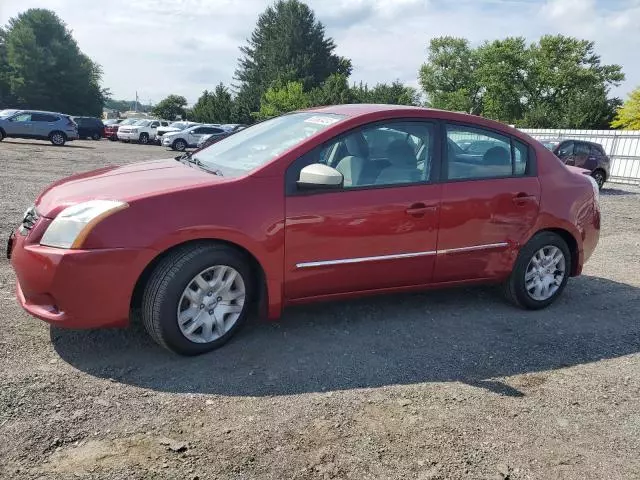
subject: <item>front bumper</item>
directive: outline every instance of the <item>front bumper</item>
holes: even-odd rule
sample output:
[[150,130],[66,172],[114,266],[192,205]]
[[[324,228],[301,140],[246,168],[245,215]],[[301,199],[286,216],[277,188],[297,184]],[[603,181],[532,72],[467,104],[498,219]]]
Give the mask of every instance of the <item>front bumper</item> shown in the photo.
[[163,137],[162,140],[162,145],[166,147],[171,147],[173,143],[176,138],[168,137]]
[[28,237],[15,232],[11,253],[11,262],[17,277],[17,298],[23,308],[33,316],[60,327],[83,329],[105,327],[119,327],[128,325],[132,293],[143,265],[151,255],[151,251],[140,249],[69,250],[47,247],[29,242]]

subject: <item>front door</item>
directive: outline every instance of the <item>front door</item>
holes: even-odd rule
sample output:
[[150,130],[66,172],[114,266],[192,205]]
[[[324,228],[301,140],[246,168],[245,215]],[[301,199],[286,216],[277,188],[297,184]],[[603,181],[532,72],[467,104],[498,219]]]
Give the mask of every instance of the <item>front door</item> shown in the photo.
[[[418,121],[377,123],[358,129],[331,141],[294,162],[287,172],[287,184],[285,238],[285,298],[289,300],[328,295],[426,284],[431,281],[435,261],[441,185],[433,182],[437,168],[433,168],[437,148],[434,124]],[[345,184],[340,190],[308,192],[297,190],[296,181],[302,168],[313,163],[323,163],[334,167],[345,176]]]
[[6,124],[6,131],[9,136],[18,136],[29,137],[33,135],[33,125],[31,119],[32,114],[27,112],[16,114],[13,118],[11,118]]
[[[443,185],[440,226],[434,282],[446,282],[473,279],[498,279],[509,274],[520,244],[536,223],[539,207],[540,187],[533,163],[529,161],[529,146],[512,138],[488,130],[450,123],[446,127],[447,137],[447,152],[444,172],[446,179]],[[496,144],[479,159],[470,159],[457,148],[457,143],[469,138],[492,141]]]

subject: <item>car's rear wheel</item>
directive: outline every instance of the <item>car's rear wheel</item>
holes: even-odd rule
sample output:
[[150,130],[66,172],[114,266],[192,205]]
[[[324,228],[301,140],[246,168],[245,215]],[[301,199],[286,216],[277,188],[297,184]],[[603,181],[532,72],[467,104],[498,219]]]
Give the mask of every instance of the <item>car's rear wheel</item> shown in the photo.
[[183,151],[186,149],[186,145],[187,146],[185,141],[181,139],[176,139],[178,140],[175,140],[172,146],[173,149],[179,151]]
[[204,244],[177,249],[162,260],[154,270],[144,290],[142,305],[142,317],[146,330],[158,344],[180,355],[196,355],[210,351],[223,345],[237,332],[247,318],[253,298],[253,281],[250,268],[241,254],[234,249],[221,245]]
[[554,302],[564,290],[571,272],[571,253],[565,241],[559,236],[552,232],[541,232],[533,237],[520,251],[513,270],[505,285],[505,292],[510,301],[521,307],[534,310],[544,308]]
[[601,189],[602,189],[606,180],[606,175],[604,171],[600,169],[596,169],[598,170],[593,171],[591,175],[595,180],[600,190]]
[[0,141],[4,140],[5,136],[4,132],[0,129]]
[[146,133],[141,133],[138,141],[139,143],[145,145],[149,143],[149,135]]
[[99,133],[95,132],[92,136],[91,138],[95,141],[97,141],[101,139],[101,135]]
[[64,133],[59,131],[55,131],[50,134],[49,138],[52,144],[56,146],[63,146],[66,142],[66,137]]

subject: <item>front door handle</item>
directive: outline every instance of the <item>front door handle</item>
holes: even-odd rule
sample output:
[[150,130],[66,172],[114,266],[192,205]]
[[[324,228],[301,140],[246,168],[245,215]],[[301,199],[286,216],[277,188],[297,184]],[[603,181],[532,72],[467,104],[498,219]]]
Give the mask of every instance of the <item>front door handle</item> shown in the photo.
[[525,205],[532,201],[536,200],[538,198],[534,195],[530,195],[526,193],[522,192],[519,193],[513,197],[513,201],[516,205],[521,206]]
[[435,211],[437,207],[435,206],[428,206],[423,203],[415,203],[409,207],[406,211],[407,214],[413,216],[420,217],[424,216],[427,212],[431,211]]

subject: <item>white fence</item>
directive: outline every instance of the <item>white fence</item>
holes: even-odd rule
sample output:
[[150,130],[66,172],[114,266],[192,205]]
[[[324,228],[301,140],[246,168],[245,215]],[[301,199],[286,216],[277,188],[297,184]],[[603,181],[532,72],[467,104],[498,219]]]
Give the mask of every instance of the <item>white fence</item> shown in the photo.
[[610,177],[609,181],[623,183],[640,184],[640,131],[620,130],[581,130],[559,129],[520,129],[524,132],[537,139],[567,139],[584,140],[601,144],[611,159]]

